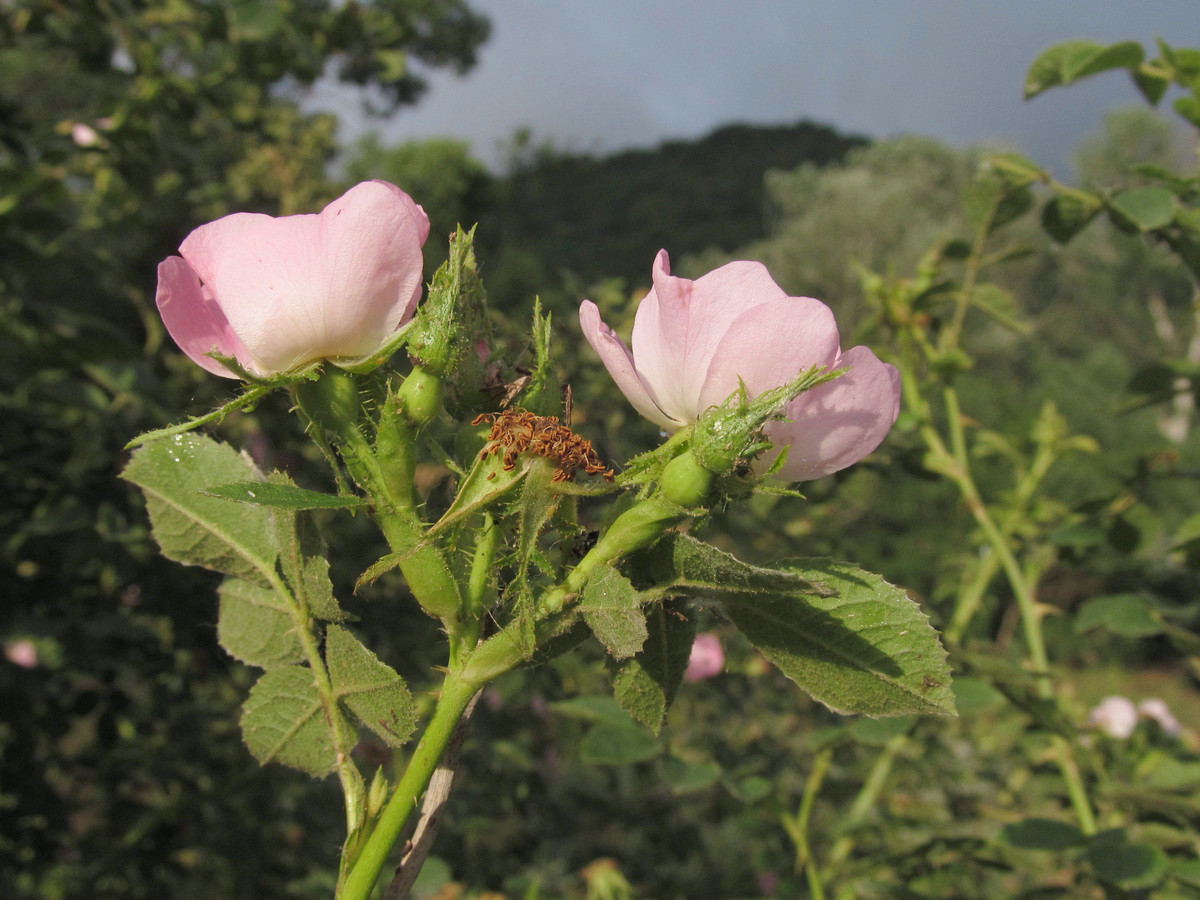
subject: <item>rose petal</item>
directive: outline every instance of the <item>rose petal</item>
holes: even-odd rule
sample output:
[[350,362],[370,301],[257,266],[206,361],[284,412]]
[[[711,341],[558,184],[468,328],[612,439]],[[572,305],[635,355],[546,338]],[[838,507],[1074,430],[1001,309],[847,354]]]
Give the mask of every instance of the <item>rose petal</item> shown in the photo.
[[235,331],[264,371],[283,372],[319,358],[362,357],[374,351],[411,315],[420,296],[423,264],[421,248],[430,228],[423,210],[398,188],[380,181],[357,185],[318,214],[271,218],[243,214],[224,218],[193,233],[180,249],[205,281]]
[[687,423],[674,421],[664,414],[639,376],[629,349],[610,327],[603,323],[597,305],[585,299],[580,306],[579,317],[582,330],[589,343],[598,354],[619,388],[636,410],[647,419],[667,429],[675,430]]
[[840,338],[832,311],[821,301],[806,297],[794,298],[785,296],[758,305],[742,313],[730,326],[711,356],[711,360],[697,404],[697,414],[726,400],[738,388],[740,376],[751,397],[784,384],[812,366],[828,366],[838,359]]
[[173,340],[188,357],[209,372],[224,377],[237,378],[238,376],[207,354],[214,350],[226,356],[234,357],[244,366],[253,370],[253,362],[249,353],[232,329],[222,310],[202,286],[199,276],[184,259],[172,255],[159,264],[156,304],[165,325]]
[[788,456],[778,477],[793,481],[806,481],[825,476],[854,464],[877,448],[899,416],[900,376],[896,368],[879,360],[868,348],[859,346],[841,355],[836,367],[849,366],[849,370],[835,379],[801,395],[788,407],[787,416],[792,421],[771,423],[764,430],[779,449],[785,444],[790,445]]
[[641,377],[653,391],[665,413],[676,421],[693,422],[702,409],[700,398],[714,354],[734,321],[746,312],[762,304],[786,297],[786,293],[771,278],[765,267],[758,262],[738,261],[727,264],[694,281],[670,275],[668,255],[664,249],[656,258],[653,269],[654,288],[639,305],[632,336],[633,354]]

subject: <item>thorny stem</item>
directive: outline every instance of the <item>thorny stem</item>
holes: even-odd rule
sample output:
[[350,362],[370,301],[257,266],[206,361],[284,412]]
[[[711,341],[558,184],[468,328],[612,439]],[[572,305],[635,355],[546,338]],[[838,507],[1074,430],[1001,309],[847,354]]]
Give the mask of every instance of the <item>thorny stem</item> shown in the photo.
[[478,691],[467,706],[456,726],[449,745],[431,779],[423,801],[418,821],[393,878],[384,894],[383,900],[404,900],[413,886],[436,839],[454,781],[459,753],[465,740],[472,715],[481,695]]
[[447,676],[433,716],[412,755],[399,783],[381,814],[375,828],[346,879],[337,900],[367,900],[387,860],[453,737],[460,720],[482,683],[466,677],[463,673],[451,671]]

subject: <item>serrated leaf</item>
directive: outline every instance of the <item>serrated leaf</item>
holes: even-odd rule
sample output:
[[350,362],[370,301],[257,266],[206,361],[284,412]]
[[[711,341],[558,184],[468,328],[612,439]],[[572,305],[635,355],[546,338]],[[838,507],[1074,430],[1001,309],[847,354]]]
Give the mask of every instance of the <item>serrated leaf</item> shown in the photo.
[[741,629],[761,653],[813,697],[836,712],[886,716],[917,714],[955,714],[946,653],[927,617],[907,595],[878,576],[846,564],[824,560],[795,561],[773,571],[751,566],[684,534],[676,537],[670,552],[677,576],[670,590],[720,601],[731,621]]
[[253,464],[228,446],[197,434],[182,434],[143,445],[136,450],[121,476],[143,489],[156,540],[166,557],[185,564],[202,566],[266,586],[271,583],[278,551],[269,510],[213,497],[202,493],[213,486],[236,481],[263,481],[263,477]]
[[268,669],[297,663],[303,660],[304,654],[287,602],[277,591],[259,586],[242,579],[226,578],[218,590],[220,601],[218,621],[218,638],[221,645],[231,656],[246,664]]
[[401,747],[413,733],[417,719],[415,704],[405,682],[391,667],[384,663],[347,630],[337,625],[329,625],[326,634],[326,661],[335,696],[350,709],[359,720],[391,747]]
[[[275,508],[270,511],[280,551],[280,564],[285,578],[295,597],[305,610],[315,618],[324,621],[342,621],[346,618],[334,596],[329,573],[326,545],[314,521],[306,512]],[[290,479],[284,473],[274,472],[271,476],[271,483],[283,486],[291,485]]]
[[684,676],[696,632],[695,620],[684,615],[680,602],[669,599],[653,606],[646,617],[647,637],[640,652],[628,659],[616,661],[612,678],[615,697],[621,708],[636,720],[656,733],[660,730]]
[[1100,46],[1091,42],[1081,41],[1068,41],[1053,46],[1043,51],[1032,63],[1025,77],[1023,90],[1024,98],[1028,100],[1049,89],[1063,84],[1063,70],[1065,61],[1074,53],[1086,48],[1094,48]]
[[645,615],[642,610],[643,598],[626,577],[611,566],[602,567],[589,578],[581,594],[579,608],[587,624],[613,658],[620,659],[631,657],[641,649],[648,635]]
[[[318,777],[328,774],[337,764],[335,745],[314,680],[312,670],[305,667],[289,666],[268,670],[253,687],[244,706],[240,724],[246,745],[260,763],[279,762]],[[344,735],[345,743],[351,743],[353,735]]]
[[296,510],[357,508],[366,506],[366,500],[360,497],[331,495],[298,487],[292,484],[252,481],[217,485],[204,491],[208,495],[250,504]]
[[1156,186],[1130,189],[1117,194],[1109,202],[1109,209],[1113,214],[1126,223],[1144,232],[1164,227],[1174,219],[1176,210],[1175,196],[1170,190]]

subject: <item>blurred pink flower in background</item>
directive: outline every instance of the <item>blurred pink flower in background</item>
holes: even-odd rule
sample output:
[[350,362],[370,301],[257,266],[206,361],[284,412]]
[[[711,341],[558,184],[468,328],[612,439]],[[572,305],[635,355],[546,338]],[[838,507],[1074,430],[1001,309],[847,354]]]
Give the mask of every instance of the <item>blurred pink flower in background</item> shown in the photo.
[[[829,307],[817,299],[787,296],[760,262],[733,261],[693,281],[671,276],[666,250],[659,252],[653,267],[653,288],[639,304],[629,347],[601,320],[597,305],[585,299],[579,311],[582,330],[631,404],[646,418],[672,432],[694,423],[707,409],[724,401],[744,382],[751,397],[782,385],[812,366],[849,369],[837,378],[800,395],[786,408],[787,421],[770,422],[764,429],[777,448],[792,447],[779,477],[795,482],[823,477],[858,462],[880,444],[899,415],[900,379],[898,371],[861,346],[842,352],[837,324]],[[774,453],[757,464],[764,468],[774,457]]]
[[1141,718],[1153,720],[1166,735],[1173,737],[1181,736],[1183,730],[1182,725],[1169,708],[1166,702],[1158,698],[1148,698],[1135,705],[1133,701],[1121,696],[1110,696],[1103,699],[1090,713],[1089,724],[1099,728],[1111,737],[1122,739],[1130,737],[1135,730]]
[[71,135],[72,139],[77,146],[84,148],[95,146],[99,144],[101,140],[100,136],[96,130],[87,124],[81,123],[75,123],[71,128]]
[[1131,700],[1121,696],[1110,696],[1105,698],[1090,712],[1089,723],[1114,738],[1123,739],[1128,738],[1136,728],[1139,716],[1137,708]]
[[36,646],[31,640],[21,639],[5,645],[4,655],[9,661],[24,668],[35,668],[39,663],[39,656]]
[[685,674],[685,679],[692,682],[703,680],[721,673],[724,669],[725,659],[723,648],[720,639],[713,633],[702,633],[695,638],[690,654],[688,665]]
[[234,359],[249,372],[262,377],[283,373],[322,359],[358,360],[378,350],[413,314],[422,293],[423,265],[422,248],[431,227],[423,209],[398,187],[382,181],[361,182],[318,214],[276,217],[239,212],[195,229],[180,245],[181,256],[170,256],[159,265],[156,303],[168,331],[184,353],[209,372],[226,377],[238,376],[207,354],[212,350]]
[[1170,710],[1166,702],[1158,698],[1149,698],[1142,701],[1138,706],[1138,710],[1141,716],[1154,720],[1166,735],[1177,737],[1182,733],[1182,725]]

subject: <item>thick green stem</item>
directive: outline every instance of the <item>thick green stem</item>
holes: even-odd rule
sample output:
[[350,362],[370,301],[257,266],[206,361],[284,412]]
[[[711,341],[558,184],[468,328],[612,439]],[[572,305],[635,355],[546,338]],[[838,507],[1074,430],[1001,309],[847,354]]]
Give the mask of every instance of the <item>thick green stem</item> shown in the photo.
[[390,853],[401,835],[454,733],[456,726],[472,698],[483,684],[451,671],[447,676],[435,711],[402,776],[400,781],[354,866],[350,871],[338,895],[338,900],[365,900],[369,897]]

